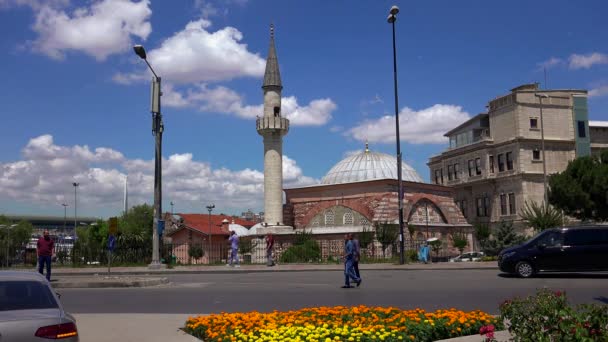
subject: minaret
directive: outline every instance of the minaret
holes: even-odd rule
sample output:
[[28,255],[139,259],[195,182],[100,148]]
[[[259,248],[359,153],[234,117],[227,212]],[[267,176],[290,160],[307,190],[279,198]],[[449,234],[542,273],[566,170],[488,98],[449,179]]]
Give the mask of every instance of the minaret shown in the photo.
[[264,148],[264,194],[265,222],[271,226],[277,225],[278,226],[283,225],[282,151],[282,137],[288,133],[289,127],[289,120],[283,117],[281,111],[281,96],[282,86],[274,41],[274,26],[270,25],[270,43],[262,89],[264,94],[264,112],[262,117],[258,117],[256,123],[257,133],[263,136]]

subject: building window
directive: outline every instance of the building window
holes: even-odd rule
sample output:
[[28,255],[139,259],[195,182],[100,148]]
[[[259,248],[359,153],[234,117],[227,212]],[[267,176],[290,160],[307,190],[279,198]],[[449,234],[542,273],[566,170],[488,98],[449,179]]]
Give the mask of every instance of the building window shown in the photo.
[[510,193],[508,194],[509,204],[509,211],[510,215],[515,215],[516,213],[515,193]]
[[507,170],[513,170],[513,165],[512,152],[507,152],[506,154]]
[[363,226],[365,226],[369,225],[369,220],[368,222],[367,218],[362,216],[359,221],[359,224]]
[[498,154],[498,170],[499,172],[503,172],[504,170],[504,155],[502,154]]
[[452,165],[448,165],[448,179],[450,182],[453,178],[453,167]]
[[485,196],[484,199],[484,216],[486,217],[490,216],[490,200],[488,196]]
[[435,171],[435,183],[438,184],[443,184],[443,178],[442,169],[438,169],[436,170]]
[[494,157],[495,156],[491,155],[489,157],[489,169],[490,173],[494,173]]
[[353,213],[350,211],[348,211],[344,214],[343,219],[344,225],[353,225]]
[[477,199],[476,197],[476,212],[478,217],[483,217],[484,215],[484,210],[483,205],[484,207],[484,201],[482,197],[478,197]]
[[467,201],[465,200],[463,200],[458,202],[458,205],[462,213],[465,218],[467,217]]
[[501,215],[503,216],[507,215],[507,195],[503,194],[500,195],[500,199]]
[[317,227],[321,224],[319,224],[320,219],[319,221],[319,216],[315,216],[312,221],[310,226]]
[[325,225],[334,225],[334,214],[333,210],[327,210],[325,213]]
[[532,152],[532,159],[536,161],[540,160],[541,156],[540,150],[536,148]]
[[454,179],[457,180],[459,179],[459,163],[455,163],[457,164],[454,164]]
[[468,160],[468,169],[469,177],[472,177],[473,176],[474,164],[474,160]]
[[585,138],[586,136],[585,121],[577,121],[578,129],[578,137],[581,138]]
[[475,160],[476,174],[476,175],[480,175],[482,174],[481,167],[481,162],[480,158],[476,158]]
[[530,128],[533,129],[538,129],[538,119],[536,118],[530,118]]

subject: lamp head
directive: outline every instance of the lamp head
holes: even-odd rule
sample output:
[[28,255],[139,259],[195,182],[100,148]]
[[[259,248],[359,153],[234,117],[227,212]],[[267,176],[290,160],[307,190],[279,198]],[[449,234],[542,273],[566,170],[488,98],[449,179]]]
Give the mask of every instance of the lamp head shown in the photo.
[[133,50],[134,48],[134,51],[140,58],[145,60],[146,58],[146,53],[144,47],[141,45],[134,45]]
[[387,19],[387,22],[392,24],[393,23],[396,21],[396,17],[394,15],[390,14],[389,15]]
[[390,14],[393,15],[395,15],[399,13],[399,8],[395,5],[393,5],[390,10]]
[[79,186],[79,183],[75,182],[73,184],[74,188],[75,187]]

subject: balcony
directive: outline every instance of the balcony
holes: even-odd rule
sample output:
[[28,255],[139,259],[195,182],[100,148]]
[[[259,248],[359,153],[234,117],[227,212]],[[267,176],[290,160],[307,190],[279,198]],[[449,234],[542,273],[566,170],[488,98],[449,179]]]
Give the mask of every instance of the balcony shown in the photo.
[[263,116],[265,117],[258,117],[256,121],[256,128],[259,134],[262,135],[269,133],[276,133],[280,132],[283,135],[287,134],[289,127],[289,120],[283,117],[269,117]]

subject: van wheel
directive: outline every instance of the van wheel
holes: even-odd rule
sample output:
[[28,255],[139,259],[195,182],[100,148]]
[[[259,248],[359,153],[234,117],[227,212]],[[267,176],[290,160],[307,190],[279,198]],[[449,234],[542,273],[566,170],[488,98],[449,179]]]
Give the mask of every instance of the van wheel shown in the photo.
[[516,273],[521,277],[523,278],[527,278],[532,277],[535,273],[534,266],[533,268],[532,264],[527,261],[520,261],[522,262],[518,262],[515,268]]

